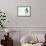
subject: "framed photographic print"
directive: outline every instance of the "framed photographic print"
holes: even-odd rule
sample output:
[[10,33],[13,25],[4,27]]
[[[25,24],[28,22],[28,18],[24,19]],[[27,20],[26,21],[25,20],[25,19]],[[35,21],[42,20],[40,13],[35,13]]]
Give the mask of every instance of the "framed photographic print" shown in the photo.
[[27,16],[31,16],[31,6],[18,6],[17,9],[17,14],[18,16],[22,16],[26,17]]

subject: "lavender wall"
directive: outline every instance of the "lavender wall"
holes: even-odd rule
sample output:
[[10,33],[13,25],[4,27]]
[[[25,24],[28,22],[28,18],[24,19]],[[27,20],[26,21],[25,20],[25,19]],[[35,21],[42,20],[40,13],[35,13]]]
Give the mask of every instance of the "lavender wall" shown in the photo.
[[[46,0],[42,1],[44,0],[6,0],[8,1],[4,0],[0,0],[0,8],[1,10],[6,12],[7,17],[9,21],[6,25],[8,27],[46,27],[46,6],[45,3],[46,5]],[[18,17],[17,14],[17,6],[31,6],[31,16],[29,17]]]
[[[0,0],[0,9],[5,12],[6,12],[7,17],[8,21],[5,25],[7,27],[11,29],[11,28],[16,31],[21,31],[19,32],[23,34],[20,35],[24,34],[23,31],[26,31],[27,32],[26,35],[28,32],[29,30],[29,32],[34,31],[45,31],[46,33],[46,7],[45,3],[46,5],[46,0],[42,1],[44,0]],[[17,6],[31,6],[31,16],[29,17],[18,17],[17,14]],[[16,35],[17,35],[17,34],[16,33]]]

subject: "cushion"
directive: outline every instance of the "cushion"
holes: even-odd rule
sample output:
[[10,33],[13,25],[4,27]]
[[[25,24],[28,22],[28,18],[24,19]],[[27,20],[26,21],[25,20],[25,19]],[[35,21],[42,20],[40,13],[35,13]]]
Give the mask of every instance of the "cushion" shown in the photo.
[[35,41],[38,41],[36,40],[38,39],[33,36],[24,35],[20,40],[21,43],[26,43],[30,42],[31,43]]

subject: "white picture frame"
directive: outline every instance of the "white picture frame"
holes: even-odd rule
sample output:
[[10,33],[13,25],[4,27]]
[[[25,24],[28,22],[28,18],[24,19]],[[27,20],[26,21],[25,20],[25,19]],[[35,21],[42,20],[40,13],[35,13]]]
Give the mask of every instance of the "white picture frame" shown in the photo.
[[31,15],[31,6],[17,6],[17,16],[21,17],[19,16],[23,17],[21,16],[26,17],[32,16]]

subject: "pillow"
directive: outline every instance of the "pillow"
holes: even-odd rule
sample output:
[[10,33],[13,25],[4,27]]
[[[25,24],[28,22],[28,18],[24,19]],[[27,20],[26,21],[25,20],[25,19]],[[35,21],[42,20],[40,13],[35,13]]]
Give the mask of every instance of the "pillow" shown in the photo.
[[30,37],[26,35],[22,36],[22,38],[20,40],[21,43],[24,43],[29,41],[30,39]]
[[21,43],[31,43],[35,41],[37,41],[37,37],[36,39],[35,36],[32,36],[24,35],[20,40]]

